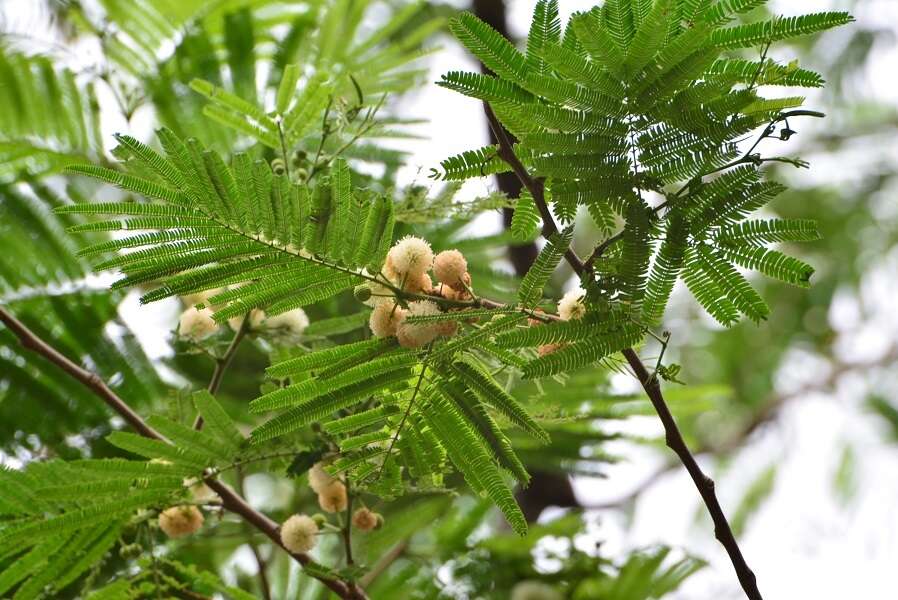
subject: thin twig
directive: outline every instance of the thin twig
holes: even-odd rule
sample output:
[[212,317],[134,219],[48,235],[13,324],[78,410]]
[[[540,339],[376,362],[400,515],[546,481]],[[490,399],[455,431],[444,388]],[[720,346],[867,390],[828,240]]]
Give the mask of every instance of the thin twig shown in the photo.
[[[167,442],[166,438],[149,425],[118,396],[108,386],[98,375],[77,365],[35,334],[26,326],[4,308],[0,306],[0,319],[19,340],[22,346],[46,358],[100,398],[133,428],[145,437]],[[284,548],[280,538],[279,525],[267,516],[251,507],[244,498],[227,485],[213,477],[207,477],[204,482],[221,498],[223,508],[239,516],[265,534],[270,540],[290,554],[293,559],[304,566],[313,561],[310,556],[304,553],[293,553]],[[341,598],[348,600],[367,600],[367,595],[359,587],[351,588],[344,581],[309,572],[311,576],[318,579]]]
[[[240,326],[231,341],[224,355],[216,360],[216,364],[215,369],[208,385],[207,390],[212,396],[216,395],[219,389],[225,373],[229,367],[241,342],[249,330],[250,326],[250,315],[246,314],[243,319]],[[202,415],[197,415],[193,428],[199,430],[203,428],[204,421]]]
[[396,545],[386,554],[381,557],[374,565],[369,572],[364,575],[360,580],[361,585],[367,587],[391,565],[404,554],[409,545],[409,539],[407,538]]
[[[652,403],[665,429],[667,443],[680,459],[692,478],[714,522],[715,535],[727,551],[745,593],[750,600],[762,600],[754,574],[745,561],[715,493],[713,481],[703,473],[689,450],[663,397],[658,380],[650,375],[641,360],[632,348],[626,348],[622,352]],[[547,237],[557,232],[558,228],[545,199],[543,180],[532,177],[515,154],[507,134],[493,111],[487,106],[487,116],[499,142],[499,154],[512,168],[523,184],[531,193],[543,219],[543,236]],[[582,278],[593,273],[570,247],[564,255],[572,269]]]
[[282,117],[278,116],[275,122],[276,122],[278,130],[279,138],[284,165],[285,173],[288,179],[290,179],[290,173],[289,162],[287,152],[287,147],[282,125]]

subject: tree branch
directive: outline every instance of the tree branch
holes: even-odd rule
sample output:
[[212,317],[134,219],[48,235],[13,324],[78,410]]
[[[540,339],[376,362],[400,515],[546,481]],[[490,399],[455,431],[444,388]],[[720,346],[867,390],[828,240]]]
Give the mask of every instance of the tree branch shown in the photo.
[[[754,574],[747,564],[736,541],[729,524],[716,496],[713,481],[702,472],[686,444],[664,399],[657,378],[649,374],[641,360],[632,348],[626,348],[622,353],[644,389],[660,419],[665,430],[667,444],[677,455],[692,478],[714,522],[716,537],[726,549],[743,589],[750,600],[762,600]],[[531,176],[516,155],[507,134],[491,108],[487,107],[487,116],[499,142],[499,156],[509,164],[522,183],[531,193],[543,219],[543,236],[547,237],[559,231],[545,197],[544,183],[541,179]],[[573,270],[581,277],[591,273],[591,269],[576,254],[572,248],[568,248],[565,257]]]
[[[114,392],[108,386],[98,375],[77,365],[35,334],[26,326],[4,308],[0,306],[0,319],[16,336],[24,347],[42,356],[60,368],[74,379],[93,392],[134,429],[145,437],[167,442],[166,438],[150,426]],[[251,507],[246,500],[221,481],[210,477],[205,480],[206,484],[221,497],[223,508],[241,517],[267,536],[273,542],[283,549],[278,524],[262,513]],[[367,600],[367,595],[356,586],[350,586],[340,580],[324,577],[314,573],[310,573],[340,597],[346,600]],[[309,564],[312,560],[308,554],[288,552],[296,561],[303,565]]]

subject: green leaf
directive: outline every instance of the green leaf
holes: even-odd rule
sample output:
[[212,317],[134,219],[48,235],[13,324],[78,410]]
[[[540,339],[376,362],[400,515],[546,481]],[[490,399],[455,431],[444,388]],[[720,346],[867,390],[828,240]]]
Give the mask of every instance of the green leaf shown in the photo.
[[854,20],[852,16],[845,12],[823,12],[789,17],[777,17],[771,20],[715,30],[711,36],[711,42],[719,47],[727,49],[749,48],[759,46],[765,43],[774,42],[826,30],[849,23]]
[[523,242],[530,240],[537,234],[541,219],[533,198],[529,191],[523,190],[520,195],[515,204],[514,212],[511,225],[511,232],[515,239]]
[[526,57],[519,52],[510,44],[506,38],[472,14],[465,12],[450,21],[449,28],[458,40],[479,59],[489,69],[504,79],[519,82],[523,80],[527,72]]
[[212,395],[206,391],[198,391],[193,394],[193,400],[197,411],[204,421],[206,431],[214,436],[220,442],[227,446],[229,453],[236,453],[244,442],[244,438],[231,418]]
[[343,388],[338,392],[325,394],[316,398],[311,402],[297,406],[268,421],[254,430],[251,436],[252,443],[257,444],[292,432],[314,421],[319,420],[337,411],[351,406],[392,386],[405,383],[411,375],[411,370],[395,370]]
[[555,269],[570,246],[573,236],[573,226],[569,226],[562,231],[552,235],[541,251],[523,279],[519,288],[519,300],[524,307],[535,307],[542,298],[544,288]]
[[686,223],[678,214],[674,214],[670,217],[665,239],[661,245],[653,263],[647,283],[645,297],[642,308],[642,318],[647,323],[656,323],[660,321],[684,261],[687,245],[688,228]]
[[515,399],[496,383],[491,376],[467,360],[454,362],[453,367],[458,377],[462,380],[485,402],[501,413],[510,421],[523,430],[542,442],[548,443],[550,439],[549,435],[527,412]]
[[466,481],[477,491],[489,496],[503,513],[512,529],[521,536],[527,532],[526,521],[510,489],[490,454],[478,439],[477,435],[456,407],[440,394],[427,394],[424,410],[420,411],[430,428],[441,442],[453,463],[464,476]]

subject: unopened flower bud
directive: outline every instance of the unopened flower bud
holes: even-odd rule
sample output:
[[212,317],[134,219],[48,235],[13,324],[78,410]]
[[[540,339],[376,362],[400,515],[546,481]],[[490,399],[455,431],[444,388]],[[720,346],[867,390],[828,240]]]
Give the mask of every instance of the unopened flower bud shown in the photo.
[[354,527],[361,531],[367,532],[373,529],[377,526],[377,515],[368,509],[363,507],[355,511],[352,518],[352,523]]

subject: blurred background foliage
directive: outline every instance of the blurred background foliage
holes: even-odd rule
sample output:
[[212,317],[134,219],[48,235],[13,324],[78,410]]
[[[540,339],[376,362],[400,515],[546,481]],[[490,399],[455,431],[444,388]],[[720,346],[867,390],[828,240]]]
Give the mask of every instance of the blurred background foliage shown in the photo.
[[[93,369],[142,412],[183,412],[189,390],[204,388],[214,365],[208,356],[176,352],[164,331],[176,328],[177,302],[137,309],[135,295],[108,292],[109,277],[91,274],[64,229],[79,222],[77,215],[54,215],[53,206],[109,193],[59,173],[72,162],[109,160],[110,132],[129,132],[145,140],[162,124],[225,152],[245,147],[270,161],[272,151],[221,125],[189,82],[202,78],[253,102],[269,103],[286,64],[297,61],[346,75],[335,97],[367,102],[389,93],[377,142],[355,144],[348,157],[361,163],[357,179],[377,189],[395,189],[400,220],[438,246],[464,249],[482,291],[501,299],[515,286],[499,212],[506,202],[491,190],[430,189],[399,169],[427,145],[442,145],[408,115],[426,99],[430,113],[411,116],[452,121],[451,108],[433,110],[446,97],[428,90],[435,50],[468,61],[443,30],[444,18],[468,3],[238,0],[50,0],[32,3],[7,0],[2,7],[0,78],[0,302],[74,361]],[[779,170],[790,189],[772,208],[779,216],[817,218],[824,240],[788,249],[817,267],[810,291],[754,280],[773,309],[770,321],[721,330],[683,295],[676,297],[666,327],[673,333],[670,354],[687,386],[668,385],[671,404],[691,447],[714,465],[721,494],[750,562],[780,542],[763,515],[790,514],[801,520],[805,506],[822,500],[803,494],[799,469],[819,462],[829,480],[825,503],[838,505],[833,526],[849,526],[879,484],[875,466],[895,466],[898,439],[896,274],[898,267],[896,147],[898,90],[886,71],[895,66],[897,13],[892,3],[874,0],[817,0],[805,10],[850,10],[858,23],[796,46],[802,64],[826,74],[829,84],[807,103],[827,113],[827,120],[798,126],[798,152],[812,164],[812,171]],[[648,599],[674,592],[695,571],[680,593],[689,598],[731,597],[736,585],[704,515],[687,518],[701,506],[664,447],[650,409],[623,371],[612,363],[607,373],[579,373],[548,384],[516,386],[520,398],[544,393],[553,446],[536,449],[517,441],[528,466],[546,475],[518,497],[535,526],[522,542],[501,529],[486,504],[469,497],[411,497],[382,507],[388,526],[365,539],[361,555],[371,557],[373,598],[421,597],[523,598]],[[0,463],[10,468],[53,457],[106,456],[116,452],[102,438],[121,424],[59,371],[24,351],[6,329],[0,329]],[[234,528],[174,545],[158,568],[183,579],[180,562],[217,572],[229,584],[258,593],[246,530]],[[287,459],[245,476],[249,499],[277,519],[315,505],[308,488],[289,476]],[[274,348],[256,339],[242,346],[220,394],[231,415],[246,419],[245,403],[259,388]],[[324,589],[299,573],[283,555],[263,546],[274,598],[324,598]],[[707,539],[701,559],[656,546],[671,520],[686,521],[688,540]],[[788,597],[787,567],[763,560],[752,565],[773,597]],[[487,3],[520,36],[533,2]],[[352,299],[338,298],[309,310],[313,324],[355,310]],[[805,431],[817,431],[826,456],[806,456]],[[123,568],[128,558],[114,554],[92,578]],[[896,554],[877,545],[876,561],[894,561]],[[811,549],[823,543],[814,531],[801,533]],[[766,10],[789,12],[789,2],[772,2]],[[559,293],[571,276],[560,272],[555,280]],[[436,226],[422,225],[423,215],[440,221]],[[892,515],[883,535],[898,527]],[[358,327],[336,335],[360,336]],[[75,597],[81,581],[64,591]],[[309,336],[310,347],[328,342]]]

